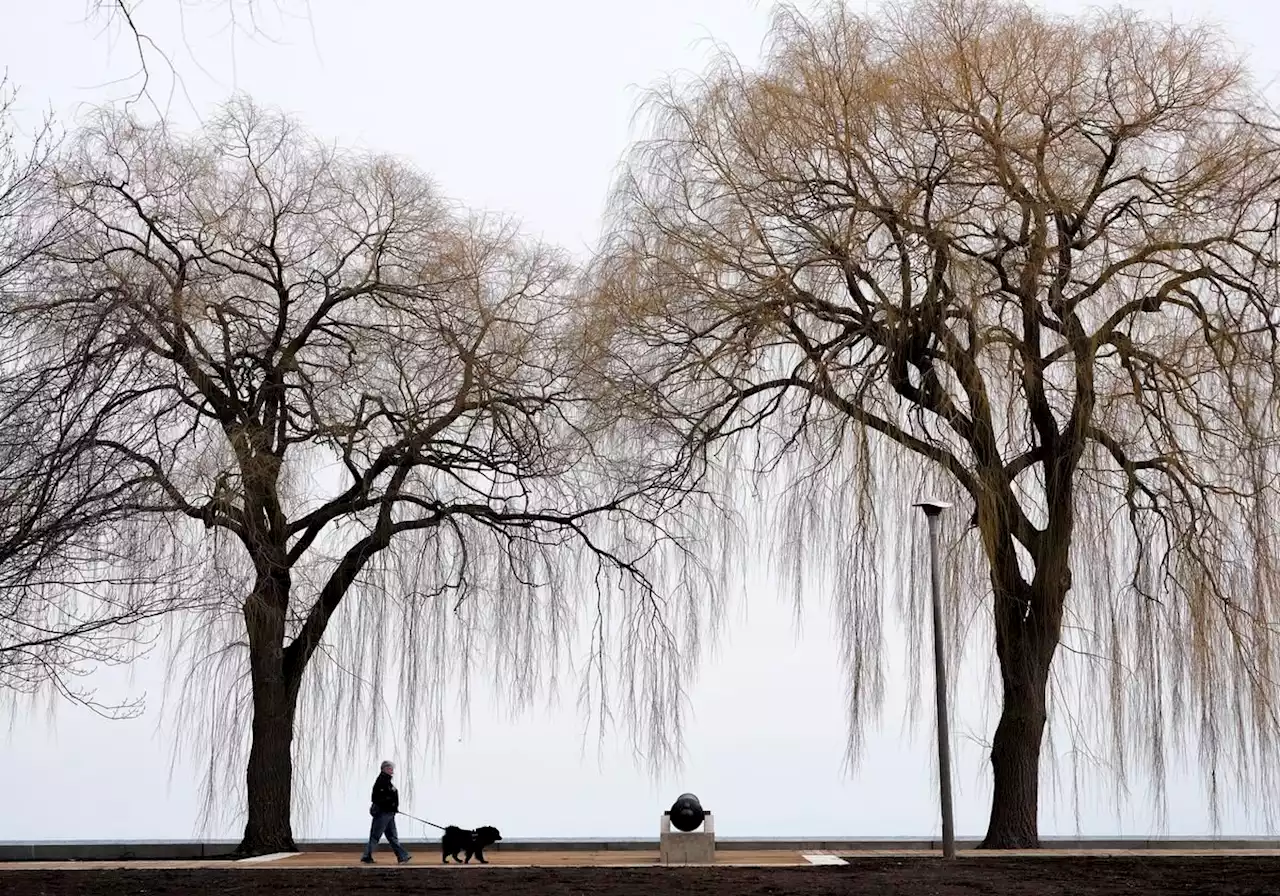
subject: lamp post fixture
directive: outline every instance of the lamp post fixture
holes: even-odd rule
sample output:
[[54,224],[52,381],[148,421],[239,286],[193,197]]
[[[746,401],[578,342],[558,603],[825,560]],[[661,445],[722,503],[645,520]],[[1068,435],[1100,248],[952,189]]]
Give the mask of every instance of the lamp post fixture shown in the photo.
[[921,509],[927,517],[930,546],[930,566],[936,709],[937,715],[937,739],[943,848],[944,858],[951,859],[955,857],[955,841],[953,813],[946,674],[943,648],[940,585],[940,560],[938,523],[941,512],[952,505],[938,500],[923,500],[912,505]]

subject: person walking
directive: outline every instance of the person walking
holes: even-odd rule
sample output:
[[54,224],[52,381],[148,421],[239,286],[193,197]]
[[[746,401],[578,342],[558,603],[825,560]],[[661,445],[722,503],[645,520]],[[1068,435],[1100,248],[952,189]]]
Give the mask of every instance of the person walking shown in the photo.
[[395,769],[394,763],[388,760],[381,762],[380,772],[372,788],[370,812],[372,819],[369,840],[361,860],[364,864],[374,864],[373,853],[384,835],[395,853],[400,864],[408,863],[412,857],[400,844],[396,824],[399,801],[398,793],[392,780]]

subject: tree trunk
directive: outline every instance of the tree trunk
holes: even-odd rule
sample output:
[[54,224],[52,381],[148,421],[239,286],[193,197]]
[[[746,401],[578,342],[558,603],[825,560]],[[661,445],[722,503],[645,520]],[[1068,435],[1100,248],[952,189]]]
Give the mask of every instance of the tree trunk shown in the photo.
[[286,670],[284,660],[284,620],[289,584],[287,578],[261,581],[244,608],[249,644],[253,713],[250,750],[246,772],[247,820],[243,839],[236,851],[243,856],[296,851],[291,825],[292,791],[292,748],[298,687]]
[[1033,596],[1029,589],[1017,597],[997,597],[997,653],[1001,669],[1003,699],[1000,719],[993,740],[991,754],[994,789],[988,829],[980,849],[1027,849],[1039,847],[1038,826],[1040,759],[1047,714],[1047,688],[1049,671],[1060,635],[1061,606],[1066,594]]
[[988,830],[980,847],[988,849],[1025,849],[1038,847],[1038,802],[1041,748],[1046,720],[1046,682],[1032,679],[1019,682],[1016,687],[1005,686],[1001,716],[993,740],[991,755],[994,788]]
[[236,851],[243,856],[296,851],[291,825],[292,789],[292,756],[294,701],[283,689],[268,688],[266,693],[255,693],[251,744],[246,773],[247,797],[247,821],[242,842]]

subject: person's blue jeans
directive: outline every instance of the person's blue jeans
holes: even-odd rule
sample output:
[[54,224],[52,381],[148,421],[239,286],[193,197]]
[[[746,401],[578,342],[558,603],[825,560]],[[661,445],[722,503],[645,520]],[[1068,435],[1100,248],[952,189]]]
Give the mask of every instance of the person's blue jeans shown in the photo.
[[409,858],[409,853],[400,845],[396,824],[396,813],[388,812],[380,812],[372,817],[370,834],[368,843],[362,858],[371,858],[373,853],[384,834],[388,842],[399,860],[403,862]]

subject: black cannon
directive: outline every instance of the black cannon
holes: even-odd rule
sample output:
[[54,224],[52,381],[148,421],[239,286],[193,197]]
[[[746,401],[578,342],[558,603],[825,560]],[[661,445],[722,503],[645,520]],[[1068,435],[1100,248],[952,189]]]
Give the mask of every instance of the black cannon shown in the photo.
[[686,793],[679,796],[668,813],[672,825],[681,832],[689,833],[697,829],[704,821],[706,813],[697,797],[691,793]]

